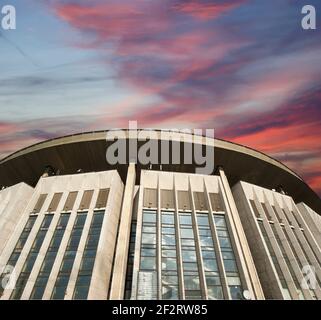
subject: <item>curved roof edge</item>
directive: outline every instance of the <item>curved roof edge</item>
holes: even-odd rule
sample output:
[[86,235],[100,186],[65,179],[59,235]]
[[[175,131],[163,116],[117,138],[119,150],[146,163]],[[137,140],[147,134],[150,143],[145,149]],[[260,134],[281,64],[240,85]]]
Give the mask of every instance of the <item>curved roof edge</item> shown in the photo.
[[[126,137],[128,138],[129,129],[112,129],[110,130],[103,130],[86,132],[68,135],[39,142],[16,151],[0,160],[0,165],[10,160],[30,152],[33,152],[45,148],[64,144],[96,140],[105,140],[107,132],[113,132],[116,136],[118,132],[126,132]],[[161,133],[176,134],[180,136],[185,135],[188,137],[198,137],[213,141],[215,147],[240,152],[257,158],[279,167],[295,176],[301,180],[304,181],[299,175],[281,162],[259,151],[249,147],[239,144],[222,139],[207,137],[203,135],[191,134],[178,131],[155,129],[154,132]],[[151,130],[145,129],[138,129],[137,132],[146,132],[146,136]],[[176,140],[175,137],[171,137],[172,140]],[[199,141],[192,141],[195,143],[199,143]]]
[[[76,172],[76,169],[83,168],[86,172],[107,170],[117,168],[122,177],[126,177],[124,166],[109,166],[106,162],[106,147],[112,143],[114,139],[137,139],[136,131],[139,135],[140,144],[144,144],[144,139],[177,141],[208,146],[215,148],[214,161],[215,166],[222,165],[226,170],[231,186],[240,180],[270,189],[282,186],[293,198],[297,202],[304,202],[321,215],[321,199],[301,177],[281,162],[261,152],[245,146],[224,140],[209,137],[193,133],[192,131],[181,130],[141,129],[134,130],[124,129],[111,129],[73,134],[55,138],[37,143],[19,150],[7,156],[0,160],[0,185],[9,186],[23,181],[31,185],[35,185],[42,174],[45,166],[50,165],[58,169],[62,169],[62,174],[69,172]],[[165,170],[172,171],[192,172],[197,164],[193,163],[188,169],[183,163],[172,167],[166,167]],[[138,170],[144,169],[143,165],[138,165]],[[106,139],[108,134],[111,139]]]

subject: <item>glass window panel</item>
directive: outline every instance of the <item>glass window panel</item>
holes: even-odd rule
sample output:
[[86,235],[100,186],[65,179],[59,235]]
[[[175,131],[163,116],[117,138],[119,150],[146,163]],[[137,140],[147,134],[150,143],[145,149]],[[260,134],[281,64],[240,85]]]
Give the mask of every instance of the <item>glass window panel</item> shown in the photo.
[[52,239],[50,243],[50,247],[53,248],[58,248],[60,245],[62,239],[62,235],[56,235],[55,233],[55,235]]
[[96,255],[96,249],[86,249],[84,252],[83,257],[85,258],[89,257],[93,257],[93,259]]
[[227,277],[227,282],[229,286],[237,286],[241,285],[240,278],[238,277]]
[[31,299],[39,300],[42,299],[42,298],[44,291],[45,288],[43,287],[34,287],[34,288],[31,295]]
[[84,270],[86,270],[91,271],[93,268],[95,260],[95,258],[83,258],[82,261],[80,269],[83,271]]
[[174,215],[162,214],[162,218],[161,219],[163,224],[169,224],[174,225]]
[[179,215],[179,218],[180,224],[185,225],[192,225],[192,219],[191,215]]
[[185,294],[185,298],[188,300],[198,300],[202,299],[201,292],[199,291],[187,291],[186,289]]
[[216,260],[212,259],[205,259],[207,260],[203,260],[204,270],[207,271],[218,271],[217,262]]
[[43,272],[50,272],[54,262],[54,259],[45,259],[42,265],[41,270]]
[[59,222],[58,220],[57,228],[65,228],[68,222],[70,215],[68,214],[62,214],[60,217]]
[[67,287],[69,280],[69,276],[58,276],[57,279],[56,283],[56,287]]
[[178,288],[175,286],[163,286],[162,291],[162,298],[165,300],[177,300],[179,298],[178,293]]
[[61,266],[60,271],[63,272],[67,272],[71,271],[73,266],[74,260],[75,259],[64,259]]
[[225,217],[223,216],[218,215],[214,215],[215,223],[216,227],[220,228],[221,227],[225,228],[226,226],[225,221]]
[[199,277],[197,276],[190,276],[184,275],[184,282],[185,290],[199,290],[200,288],[200,284]]
[[36,281],[35,286],[46,286],[48,279],[49,276],[38,276],[37,280]]
[[196,252],[191,250],[183,250],[182,253],[182,257],[184,262],[196,262]]
[[142,231],[148,233],[156,233],[156,226],[154,226],[144,225]]
[[31,229],[33,226],[36,219],[36,217],[29,217],[29,218],[25,226],[25,229]]
[[64,287],[54,287],[52,297],[52,299],[64,299],[65,294],[66,290],[66,288]]
[[86,246],[89,247],[97,247],[99,240],[99,235],[97,234],[90,234],[87,239]]
[[181,239],[181,245],[184,246],[193,246],[193,247],[195,246],[195,242],[194,239]]
[[183,228],[181,229],[180,230],[181,238],[186,238],[193,239],[194,237],[193,229],[192,228],[188,228],[188,229]]
[[92,225],[93,226],[101,226],[103,222],[104,217],[104,213],[94,213],[92,223],[91,221]]
[[40,231],[37,236],[32,246],[32,250],[35,251],[39,251],[44,239],[46,232],[47,231]]
[[95,235],[99,236],[100,235],[101,227],[96,226],[96,227],[91,226],[90,231],[89,229],[89,234],[91,235]]
[[226,273],[227,272],[236,272],[238,271],[237,266],[235,260],[224,260],[224,265]]
[[229,235],[227,231],[225,230],[217,230],[217,233],[218,237],[229,237]]
[[71,237],[75,237],[76,238],[81,236],[82,232],[82,228],[75,228],[77,229],[73,229],[71,233]]
[[144,213],[143,216],[143,223],[156,223],[156,213]]
[[183,266],[184,271],[196,271],[198,270],[198,266],[197,263],[185,262],[184,261]]
[[146,270],[152,270],[156,269],[156,258],[154,257],[141,257],[141,263],[140,268]]
[[74,227],[83,227],[85,223],[87,215],[85,214],[78,214],[76,218]]
[[76,300],[82,300],[87,299],[88,295],[89,287],[87,286],[83,286],[85,287],[75,287],[74,297],[72,297]]
[[199,235],[203,236],[212,237],[212,234],[210,229],[199,229]]
[[209,220],[207,215],[197,215],[197,222],[199,226],[209,226]]
[[206,282],[207,286],[216,286],[221,285],[220,277],[219,276],[213,277],[215,276],[207,276],[206,274]]
[[153,244],[146,243],[142,244],[142,247],[146,248],[155,249],[156,247],[156,245],[154,244]]
[[35,253],[30,253],[25,263],[23,268],[23,272],[28,272],[30,273],[33,267],[35,261],[37,257],[37,254]]
[[174,235],[162,235],[162,245],[174,245],[176,244],[176,240]]
[[80,275],[79,277],[78,275],[77,282],[76,286],[78,287],[79,286],[89,286],[91,281],[91,275]]
[[243,294],[241,286],[231,286],[229,287],[230,291],[231,297],[233,300],[239,300],[243,299]]
[[213,241],[211,235],[210,237],[208,236],[200,236],[200,245],[202,246],[209,247],[213,247]]
[[163,258],[162,261],[162,269],[165,270],[177,270],[177,263],[176,258]]
[[214,249],[212,250],[202,250],[202,255],[203,259],[215,259],[216,257]]
[[21,287],[23,288],[26,283],[28,279],[29,274],[28,273],[26,274],[21,273],[21,274],[16,283],[16,287],[18,290],[20,286]]
[[28,236],[30,232],[28,229],[27,231],[23,231],[20,236],[20,239],[26,239]]
[[156,234],[151,234],[143,233],[142,236],[142,243],[152,244],[156,244]]
[[76,254],[76,251],[74,250],[68,250],[65,252],[64,259],[71,259],[75,258]]
[[144,248],[142,248],[141,251],[141,256],[146,256],[155,257],[156,255],[156,249]]
[[175,234],[175,228],[164,228],[163,226],[162,231],[162,233],[165,234]]
[[48,229],[50,225],[51,221],[53,217],[53,215],[46,215],[43,222],[41,226],[41,228]]
[[165,257],[169,257],[176,258],[176,249],[174,250],[162,250],[162,256]]
[[10,258],[9,262],[13,261],[17,261],[20,255],[20,252],[16,252],[14,251],[10,257]]
[[156,211],[154,210],[143,209],[145,210],[143,212],[147,214],[156,214]]
[[17,243],[15,248],[18,249],[22,249],[26,241],[24,240],[26,239],[19,239]]
[[223,248],[230,248],[231,246],[229,238],[219,238],[220,247]]
[[69,241],[68,243],[68,247],[74,247],[72,248],[78,247],[78,245],[80,241],[80,236],[72,236]]
[[198,278],[199,275],[198,271],[188,271],[184,270],[184,275],[197,276]]
[[233,253],[231,249],[226,249],[222,250],[222,255],[223,259],[235,259],[234,253]]
[[208,287],[207,289],[208,295],[208,299],[211,300],[222,300],[223,298],[223,294],[222,287],[220,286],[215,286],[213,287]]
[[171,284],[174,285],[178,285],[178,276],[176,275],[162,275],[162,281],[163,285],[167,285]]

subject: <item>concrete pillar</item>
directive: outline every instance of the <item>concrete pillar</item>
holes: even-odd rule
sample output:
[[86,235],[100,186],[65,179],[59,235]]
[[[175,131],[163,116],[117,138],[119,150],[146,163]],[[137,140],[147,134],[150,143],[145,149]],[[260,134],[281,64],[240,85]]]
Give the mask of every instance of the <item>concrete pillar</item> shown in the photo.
[[[245,279],[248,290],[252,291],[252,296],[254,293],[254,298],[259,300],[264,299],[264,295],[254,263],[244,231],[241,222],[237,208],[225,173],[222,168],[219,168],[219,173],[223,187],[225,195],[227,198],[231,215],[232,220],[239,242],[235,241],[238,247],[238,251],[243,253],[244,256],[240,255],[240,263],[242,264],[242,268],[243,278]],[[242,242],[242,246],[238,245]]]
[[132,216],[133,202],[133,198],[135,186],[136,173],[135,170],[135,164],[130,162],[128,169],[126,184],[124,191],[123,202],[120,218],[120,221],[118,237],[116,249],[116,257],[115,255],[113,274],[112,283],[110,293],[110,300],[118,300],[123,299],[125,287],[126,274],[128,255],[130,235]]

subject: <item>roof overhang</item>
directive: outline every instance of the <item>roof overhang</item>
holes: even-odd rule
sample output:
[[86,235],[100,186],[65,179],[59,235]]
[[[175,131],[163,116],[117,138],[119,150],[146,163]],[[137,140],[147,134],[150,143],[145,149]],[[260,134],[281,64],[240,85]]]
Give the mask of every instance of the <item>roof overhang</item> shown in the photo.
[[[84,172],[90,172],[117,169],[123,181],[126,177],[128,158],[125,164],[110,165],[106,160],[106,150],[113,142],[106,139],[108,132],[121,139],[125,139],[128,147],[133,132],[128,130],[109,130],[84,133],[48,140],[20,150],[8,156],[0,161],[0,186],[10,186],[22,182],[35,186],[44,171],[45,167],[49,165],[60,170],[60,174],[75,174],[79,168]],[[167,131],[154,131],[152,136],[150,130],[139,130],[139,136],[142,141],[138,141],[138,148],[150,138],[158,142],[159,154],[161,154],[161,141],[167,140],[172,141],[182,141],[187,144],[209,146],[214,148],[214,160],[215,166],[222,166],[232,186],[239,181],[245,181],[265,188],[274,189],[280,186],[297,202],[304,202],[317,212],[321,214],[321,199],[297,174],[278,161],[262,153],[240,145],[225,141],[186,133]],[[193,173],[198,166],[195,162],[191,164],[162,164],[162,171],[188,172]],[[137,164],[138,176],[141,169],[148,169],[149,165]],[[154,165],[152,170],[159,170],[160,166]],[[183,143],[180,152],[183,160]]]

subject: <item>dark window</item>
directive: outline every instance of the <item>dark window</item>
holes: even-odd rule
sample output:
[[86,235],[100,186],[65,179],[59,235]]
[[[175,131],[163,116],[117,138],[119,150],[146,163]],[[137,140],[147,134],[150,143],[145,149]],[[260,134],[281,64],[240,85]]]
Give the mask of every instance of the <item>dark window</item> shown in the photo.
[[69,280],[73,265],[76,255],[80,240],[83,229],[87,216],[87,212],[82,212],[77,214],[76,218],[68,243],[59,271],[52,294],[51,299],[64,299]]
[[16,286],[11,295],[10,299],[14,300],[16,299],[20,299],[29,277],[35,262],[38,255],[39,251],[49,227],[53,218],[53,215],[45,215],[44,219],[37,234],[31,249],[27,257],[21,272],[17,281]]
[[88,295],[91,279],[95,261],[99,241],[100,233],[102,228],[104,216],[104,211],[96,211],[93,216],[89,230],[79,271],[74,290],[73,299],[86,299]]

